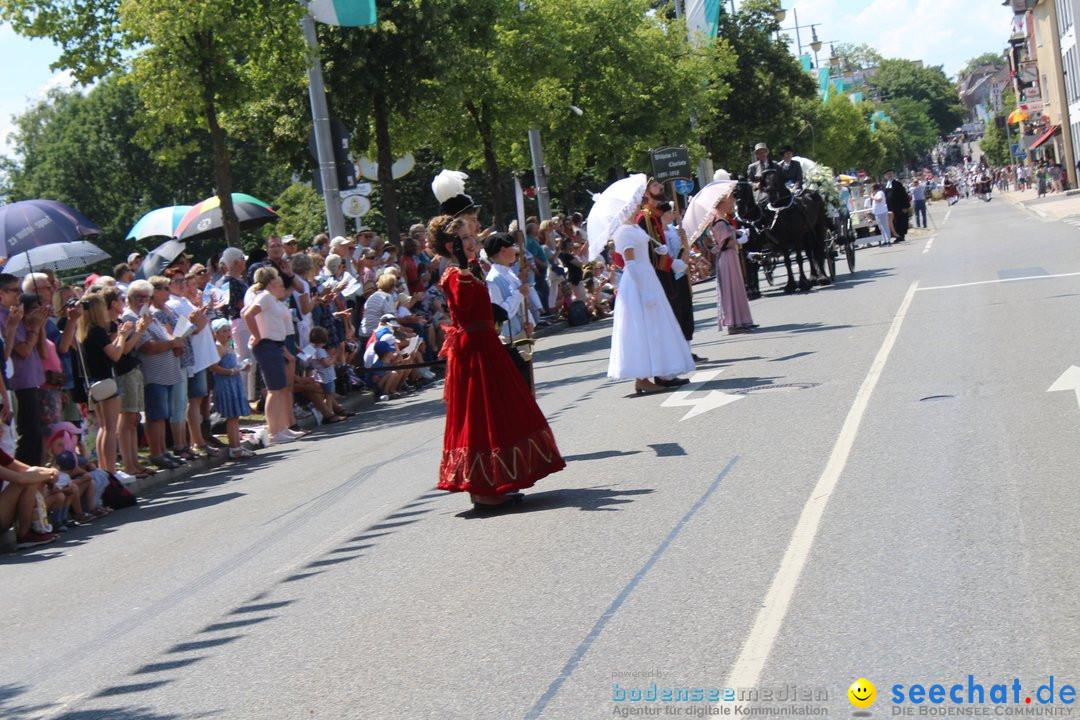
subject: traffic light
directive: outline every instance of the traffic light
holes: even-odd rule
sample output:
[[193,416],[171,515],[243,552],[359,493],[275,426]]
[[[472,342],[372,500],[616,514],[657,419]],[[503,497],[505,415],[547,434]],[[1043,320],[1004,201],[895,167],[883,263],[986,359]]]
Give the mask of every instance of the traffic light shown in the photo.
[[[346,190],[355,188],[357,184],[357,173],[356,166],[349,157],[349,150],[350,134],[344,124],[335,119],[330,119],[332,141],[337,174],[338,190]],[[316,163],[316,171],[314,175],[314,188],[320,195],[323,191],[322,187],[321,174],[318,170],[318,156],[314,130],[313,128],[309,138],[309,149]]]

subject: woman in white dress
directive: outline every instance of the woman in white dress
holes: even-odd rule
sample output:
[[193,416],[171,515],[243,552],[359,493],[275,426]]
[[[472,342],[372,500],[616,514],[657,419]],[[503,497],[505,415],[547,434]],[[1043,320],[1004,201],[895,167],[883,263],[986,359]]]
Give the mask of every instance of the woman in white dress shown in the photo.
[[691,353],[657,276],[649,262],[648,248],[649,236],[636,224],[623,224],[614,233],[615,250],[624,258],[625,265],[619,285],[615,309],[608,377],[615,379],[635,379],[636,394],[660,392],[669,389],[648,379],[655,377],[669,377],[691,372],[695,366]]

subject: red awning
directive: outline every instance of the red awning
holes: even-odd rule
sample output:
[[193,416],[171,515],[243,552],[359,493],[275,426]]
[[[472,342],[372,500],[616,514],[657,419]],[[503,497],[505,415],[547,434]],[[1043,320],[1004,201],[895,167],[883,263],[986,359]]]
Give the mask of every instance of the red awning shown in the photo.
[[1048,140],[1061,129],[1059,125],[1055,125],[1041,136],[1033,143],[1029,146],[1029,150],[1034,150],[1038,148]]

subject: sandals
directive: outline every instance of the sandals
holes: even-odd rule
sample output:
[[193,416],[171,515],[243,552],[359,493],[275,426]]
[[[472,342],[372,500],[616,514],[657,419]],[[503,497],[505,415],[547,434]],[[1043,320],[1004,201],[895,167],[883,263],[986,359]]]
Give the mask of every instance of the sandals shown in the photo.
[[344,416],[339,415],[335,415],[328,418],[323,421],[324,425],[330,424],[334,424],[344,422],[347,418]]
[[652,394],[666,392],[669,388],[654,383],[648,380],[639,380],[635,382],[635,394],[640,395]]

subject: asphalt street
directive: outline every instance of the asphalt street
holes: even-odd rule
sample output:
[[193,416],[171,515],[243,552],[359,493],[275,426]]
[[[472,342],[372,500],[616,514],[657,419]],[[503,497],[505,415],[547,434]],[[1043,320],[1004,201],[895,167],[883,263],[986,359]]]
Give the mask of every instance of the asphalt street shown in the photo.
[[224,467],[166,489],[138,507],[68,534],[60,544],[0,558],[0,599],[5,616],[0,665],[0,717],[13,719],[352,718],[586,719],[650,710],[689,717],[720,713],[739,702],[623,702],[618,692],[662,687],[796,688],[786,694],[831,716],[850,716],[847,686],[863,676],[878,686],[870,716],[888,717],[891,686],[961,682],[1022,683],[1020,703],[1053,675],[1057,684],[1080,682],[1079,541],[1080,406],[1073,390],[1047,391],[1079,358],[1080,230],[998,200],[931,206],[935,226],[899,245],[859,249],[853,276],[840,261],[837,284],[802,295],[769,294],[751,305],[759,330],[736,337],[717,332],[714,287],[697,286],[695,352],[708,358],[683,392],[635,398],[632,383],[606,380],[609,320],[543,339],[536,359],[539,396],[569,467],[537,484],[516,513],[474,516],[466,497],[434,491],[442,434],[441,386],[407,400],[379,405],[354,420],[236,468]]

